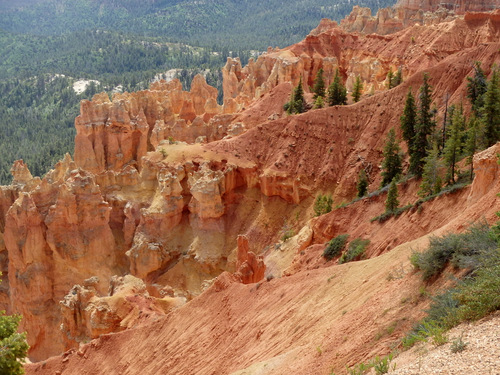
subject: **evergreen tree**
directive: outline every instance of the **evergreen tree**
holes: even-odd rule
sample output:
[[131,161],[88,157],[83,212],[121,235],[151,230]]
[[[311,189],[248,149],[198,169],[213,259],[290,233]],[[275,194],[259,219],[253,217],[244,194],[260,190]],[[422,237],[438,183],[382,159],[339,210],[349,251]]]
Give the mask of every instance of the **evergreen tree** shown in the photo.
[[363,167],[359,173],[358,177],[357,190],[357,197],[360,198],[365,196],[368,192],[368,187],[369,183],[367,175],[365,170]]
[[473,169],[474,167],[473,162],[473,158],[475,153],[477,149],[478,141],[478,134],[477,130],[478,126],[478,121],[476,117],[472,116],[469,121],[468,125],[466,142],[465,149],[467,156],[467,164],[470,165],[470,181],[474,180],[473,179]]
[[387,86],[389,90],[393,88],[394,73],[393,72],[391,67],[387,75]]
[[425,197],[431,195],[436,194],[440,192],[442,187],[442,179],[440,174],[442,167],[442,163],[439,157],[439,149],[437,144],[435,143],[430,153],[424,158],[425,164],[423,168],[422,182],[420,186],[420,190],[418,193],[421,197]]
[[290,95],[290,100],[284,104],[283,108],[289,115],[294,113],[294,109],[295,105],[294,104],[294,91],[293,89]]
[[323,70],[324,69],[320,68],[317,73],[313,89],[314,96],[314,100],[315,100],[319,97],[325,98],[325,84],[323,76]]
[[414,97],[413,96],[410,88],[407,95],[403,114],[400,119],[402,134],[403,138],[408,145],[408,149],[410,154],[413,147],[417,117],[417,110]]
[[455,109],[455,105],[453,104],[445,110],[445,118],[443,123],[442,136],[441,146],[444,151],[444,149],[446,144],[447,136],[448,133],[450,128],[451,128],[453,116]]
[[471,100],[472,108],[476,114],[479,114],[479,110],[483,105],[484,101],[483,97],[487,90],[487,79],[485,74],[481,67],[481,63],[476,61],[474,65],[475,74],[474,77],[467,77],[468,82],[467,85],[467,97]]
[[17,333],[18,326],[21,319],[20,315],[6,316],[4,311],[0,311],[0,374],[17,375],[24,374],[23,363],[26,357],[29,347],[26,341],[26,333]]
[[338,68],[333,81],[330,85],[328,89],[328,102],[330,106],[339,105],[343,105],[347,104],[347,91],[341,80]]
[[305,112],[305,102],[302,84],[302,78],[300,78],[299,84],[293,89],[291,96],[290,101],[284,105],[284,109],[286,110],[288,114],[292,114],[301,113]]
[[423,84],[420,89],[419,104],[418,108],[415,135],[412,149],[410,155],[410,172],[413,173],[419,177],[421,177],[423,172],[424,160],[428,153],[427,151],[428,147],[428,138],[433,132],[435,127],[435,123],[433,119],[433,114],[431,110],[431,101],[432,89],[428,82],[428,76],[425,72],[423,80]]
[[315,101],[314,104],[313,109],[317,109],[325,107],[324,106],[324,98],[322,96],[318,96]]
[[316,199],[314,205],[314,207],[315,215],[318,216],[331,212],[332,208],[333,200],[331,196],[327,196],[325,195],[319,194]]
[[384,147],[383,154],[384,158],[382,164],[382,176],[383,178],[381,184],[382,187],[387,185],[392,181],[398,179],[402,172],[402,162],[400,152],[400,148],[398,143],[396,139],[395,130],[391,128],[387,136],[386,142]]
[[363,84],[359,75],[356,78],[353,88],[352,96],[354,103],[358,102],[360,100],[362,93],[363,88]]
[[500,72],[498,69],[494,69],[492,76],[487,85],[487,90],[484,96],[484,104],[480,111],[482,121],[482,125],[485,137],[487,147],[494,145],[500,138]]
[[402,75],[402,71],[401,66],[394,75],[392,79],[392,87],[395,87],[401,84],[403,80]]
[[447,138],[443,152],[445,164],[447,170],[446,179],[449,184],[453,184],[455,181],[455,177],[457,173],[455,167],[458,160],[460,152],[463,146],[462,141],[462,134],[465,127],[465,117],[464,119],[462,104],[456,110],[455,108],[451,123],[451,127],[448,128],[448,138]]
[[398,190],[397,186],[396,181],[397,180],[393,179],[389,187],[387,197],[385,204],[386,212],[391,213],[391,212],[395,212],[399,206],[398,194]]

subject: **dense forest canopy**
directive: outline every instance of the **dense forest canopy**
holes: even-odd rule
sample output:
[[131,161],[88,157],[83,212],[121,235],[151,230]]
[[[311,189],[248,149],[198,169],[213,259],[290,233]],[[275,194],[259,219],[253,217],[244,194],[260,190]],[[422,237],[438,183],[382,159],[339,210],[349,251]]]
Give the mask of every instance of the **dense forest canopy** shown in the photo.
[[230,49],[264,49],[271,45],[283,47],[301,40],[323,17],[339,20],[346,16],[355,4],[370,7],[374,10],[395,4],[395,0],[359,0],[355,2],[351,0],[293,0],[289,1],[275,0],[262,1],[252,0],[207,0],[203,1],[181,0],[119,0],[24,0],[17,6],[4,9],[0,19],[0,28],[11,32],[51,35],[86,29],[104,29],[153,36],[165,36],[175,40],[197,45],[223,44]]

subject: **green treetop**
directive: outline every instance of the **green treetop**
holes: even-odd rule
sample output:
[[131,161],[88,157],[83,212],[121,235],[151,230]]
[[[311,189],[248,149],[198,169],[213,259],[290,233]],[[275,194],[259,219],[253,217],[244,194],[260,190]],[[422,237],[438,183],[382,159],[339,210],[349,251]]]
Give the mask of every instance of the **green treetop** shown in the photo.
[[419,101],[415,134],[413,145],[410,155],[410,172],[421,178],[423,171],[424,160],[428,153],[428,138],[433,132],[435,127],[435,123],[433,118],[433,114],[431,110],[431,102],[432,88],[428,82],[428,76],[425,72],[423,79],[423,84],[420,89]]
[[317,73],[313,89],[314,96],[314,100],[315,100],[319,97],[325,97],[325,84],[323,76],[323,70],[324,69],[320,68]]
[[436,142],[428,155],[424,159],[425,163],[423,169],[422,182],[420,186],[419,196],[425,197],[430,195],[439,193],[442,187],[441,170],[443,166],[441,161],[439,157],[439,150]]
[[384,158],[382,164],[382,178],[381,187],[385,186],[395,179],[396,181],[398,177],[402,172],[402,162],[400,152],[400,148],[398,142],[397,142],[394,128],[391,128],[387,136],[386,142],[384,147],[383,154]]
[[456,163],[459,159],[460,152],[463,146],[462,142],[463,138],[463,134],[465,127],[465,118],[463,114],[463,109],[461,105],[453,111],[451,125],[448,129],[448,135],[443,152],[445,164],[447,170],[446,179],[448,183],[453,184],[457,173],[456,168]]
[[390,184],[385,204],[386,212],[392,212],[396,211],[400,204],[398,198],[399,195],[397,186],[396,181],[394,178]]
[[341,80],[338,68],[333,81],[330,85],[328,89],[328,102],[330,106],[339,105],[343,105],[347,104],[347,91]]
[[487,90],[484,96],[484,104],[480,111],[481,115],[484,134],[487,148],[493,145],[500,139],[500,73],[498,69],[494,69],[492,76],[487,85]]
[[368,193],[368,189],[369,183],[367,175],[365,170],[363,167],[359,173],[358,177],[357,190],[357,197],[359,198],[363,197]]
[[288,114],[296,114],[305,112],[305,101],[303,89],[302,84],[302,77],[297,85],[294,89],[291,94],[290,101],[285,104],[284,108]]
[[27,355],[29,347],[26,341],[26,333],[17,333],[18,326],[22,316],[16,315],[10,316],[4,315],[6,311],[0,311],[0,375],[19,375],[24,374],[23,363]]
[[472,107],[475,113],[478,114],[480,109],[483,105],[484,101],[483,97],[487,90],[487,79],[485,74],[481,67],[481,63],[477,61],[474,65],[474,69],[475,73],[474,77],[467,77],[468,82],[467,85],[467,97],[471,100]]
[[354,104],[355,103],[357,103],[360,99],[362,94],[363,88],[363,84],[359,75],[356,78],[353,88],[352,96]]

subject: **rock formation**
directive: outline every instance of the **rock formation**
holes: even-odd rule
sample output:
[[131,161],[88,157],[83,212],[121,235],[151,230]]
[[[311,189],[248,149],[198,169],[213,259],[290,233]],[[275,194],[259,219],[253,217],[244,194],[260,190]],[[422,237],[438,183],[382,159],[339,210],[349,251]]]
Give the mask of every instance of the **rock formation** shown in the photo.
[[[14,163],[14,184],[0,189],[0,257],[5,280],[0,291],[0,301],[9,311],[24,314],[22,329],[29,331],[30,359],[41,360],[100,335],[147,323],[140,317],[160,318],[166,311],[207,291],[200,303],[196,298],[171,316],[181,320],[182,312],[200,304],[208,308],[207,313],[215,322],[219,307],[233,304],[225,290],[232,289],[258,294],[243,284],[261,282],[267,269],[265,256],[276,250],[284,227],[292,226],[300,238],[291,242],[292,261],[273,263],[272,273],[292,276],[325,266],[319,254],[324,242],[342,230],[361,236],[373,235],[368,256],[379,255],[411,238],[403,236],[388,240],[395,227],[383,231],[365,219],[383,207],[382,197],[375,198],[369,208],[361,200],[353,210],[340,210],[310,223],[305,231],[301,225],[310,218],[312,202],[318,191],[330,191],[336,203],[353,199],[356,179],[361,167],[369,171],[372,189],[380,184],[379,172],[385,133],[398,125],[407,91],[421,86],[423,73],[428,71],[439,116],[445,108],[441,98],[449,92],[451,102],[460,102],[465,95],[467,76],[472,74],[471,61],[482,61],[487,75],[493,63],[500,63],[499,49],[500,21],[497,13],[471,15],[430,26],[412,26],[388,36],[351,34],[326,19],[302,42],[281,50],[271,50],[243,68],[238,60],[229,59],[224,69],[224,107],[216,104],[217,93],[200,76],[194,79],[190,93],[182,91],[179,81],[153,83],[150,90],[115,95],[111,101],[104,93],[81,103],[81,113],[75,122],[77,131],[74,162],[68,154],[45,178],[33,178],[23,162]],[[356,76],[361,76],[366,90],[362,101],[353,105],[328,107],[293,116],[283,116],[282,108],[293,86],[302,78],[307,93],[320,67],[324,70],[327,84],[338,67],[350,88]],[[486,198],[491,199],[498,179],[478,174],[474,186],[460,195],[464,215],[473,220]],[[444,205],[432,210],[436,223],[407,232],[416,238],[444,226],[450,215]],[[242,331],[251,335],[241,340],[259,340],[266,332],[246,330],[244,323],[233,323],[227,310],[229,330],[216,331],[222,335]],[[387,92],[385,86],[387,71],[402,66],[405,83]],[[183,374],[183,354],[175,352],[155,370],[178,367]],[[491,152],[476,164],[489,167],[497,176],[499,168],[491,163]],[[279,355],[290,345],[283,341],[276,352],[265,344],[261,349]],[[401,201],[414,199],[415,188],[401,192]],[[206,298],[222,293],[219,304],[214,308]],[[414,227],[416,218],[408,214],[406,223],[398,226]],[[250,366],[253,357],[242,360],[237,366]],[[210,360],[203,359],[204,368],[219,369],[211,366]],[[180,346],[178,332],[172,332],[175,344]],[[282,314],[295,314],[292,307]],[[186,326],[187,336],[196,335]],[[362,223],[352,230],[355,219]],[[193,325],[202,321],[192,316]],[[492,216],[492,206],[484,208]],[[286,332],[295,334],[296,326]],[[199,335],[208,333],[200,327]]]
[[190,92],[183,91],[179,80],[154,82],[149,90],[132,93],[114,94],[112,102],[105,93],[95,95],[92,101],[81,101],[81,115],[74,121],[77,132],[75,140],[75,161],[78,166],[92,173],[99,173],[109,170],[117,171],[127,166],[132,166],[140,170],[142,157],[149,151],[153,150],[162,140],[173,140],[193,143],[199,138],[211,141],[226,136],[230,116],[221,116],[223,110],[217,103],[217,89],[207,85],[202,75],[197,75],[193,80]]
[[236,274],[241,280],[245,284],[255,283],[261,281],[264,277],[266,267],[262,256],[257,257],[254,252],[249,250],[249,246],[248,237],[242,235],[238,237],[237,271]]
[[[229,59],[223,69],[225,102],[237,103],[238,108],[246,108],[251,101],[261,98],[281,84],[289,82],[296,86],[301,78],[304,85],[304,89],[307,93],[313,85],[318,70],[323,67],[326,84],[330,83],[337,67],[345,80],[348,91],[352,89],[356,76],[360,76],[363,82],[365,94],[375,93],[386,90],[386,77],[391,68],[394,72],[401,67],[404,77],[409,77],[418,72],[436,64],[455,53],[480,44],[493,42],[499,39],[499,13],[482,13],[448,22],[437,23],[426,27],[414,26],[390,35],[363,35],[353,34],[344,30],[370,27],[362,18],[365,10],[355,6],[353,13],[343,24],[343,28],[337,27],[336,23],[325,20],[301,42],[283,49],[270,49],[255,61],[251,60],[247,66],[243,68],[237,59]],[[384,20],[386,31],[391,32],[400,29],[400,26]],[[437,16],[436,22],[441,21],[443,17]],[[373,24],[373,29],[379,28],[379,24]],[[388,10],[387,12],[400,12],[400,10]]]
[[455,19],[469,12],[489,12],[500,8],[500,0],[475,0],[471,1],[465,0],[399,0],[397,4],[392,7],[380,9],[373,17],[370,8],[363,8],[355,5],[350,15],[341,21],[341,27],[348,32],[358,32],[367,34],[374,33],[384,35],[396,32],[413,25],[431,25]]
[[163,298],[156,298],[150,295],[143,280],[130,275],[122,277],[112,277],[107,295],[103,296],[95,289],[99,279],[95,277],[85,280],[83,286],[75,285],[60,303],[61,307],[62,322],[61,329],[70,346],[75,342],[82,343],[98,337],[103,334],[121,331],[157,319],[172,309],[185,303],[185,298],[168,295],[163,291]]
[[[177,374],[191,374],[195,364],[197,371],[221,374],[267,373],[277,375],[291,372],[318,374],[343,371],[346,367],[389,353],[391,344],[397,345],[417,320],[423,318],[422,310],[428,307],[428,299],[420,297],[422,286],[421,275],[413,271],[409,258],[413,251],[425,247],[430,236],[464,229],[473,219],[495,220],[500,201],[496,195],[500,187],[500,170],[495,155],[499,150],[499,144],[476,156],[477,177],[471,187],[455,194],[445,195],[424,205],[421,212],[415,210],[381,224],[368,219],[373,212],[383,212],[384,201],[378,197],[363,200],[316,219],[315,237],[321,228],[337,233],[347,230],[354,236],[372,236],[373,246],[390,246],[382,256],[338,266],[323,260],[324,240],[315,239],[322,244],[313,244],[296,253],[295,265],[301,267],[287,276],[252,285],[241,284],[235,276],[224,271],[203,294],[155,323],[112,335],[106,335],[81,346],[79,350],[36,364],[26,366],[28,374],[80,373],[84,370],[91,373],[119,371],[126,374],[173,372]],[[248,239],[239,237],[240,253],[247,254]],[[416,194],[411,188],[402,190],[405,199]],[[430,294],[438,290],[431,282],[425,285]],[[478,189],[486,175],[490,176],[484,190]],[[478,192],[473,201],[467,200],[468,192]],[[481,170],[486,165],[494,169]],[[127,310],[136,308],[127,304]]]

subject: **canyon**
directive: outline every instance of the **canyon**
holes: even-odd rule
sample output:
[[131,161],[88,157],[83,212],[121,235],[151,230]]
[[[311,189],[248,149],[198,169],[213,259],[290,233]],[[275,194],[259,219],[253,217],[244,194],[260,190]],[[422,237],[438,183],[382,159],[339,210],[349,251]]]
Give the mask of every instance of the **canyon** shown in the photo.
[[[186,374],[282,374],[291,371],[306,374],[324,374],[387,352],[422,314],[429,301],[417,298],[411,305],[399,302],[418,293],[422,283],[407,259],[413,250],[424,248],[432,235],[465,230],[473,221],[495,222],[500,203],[496,195],[500,189],[499,144],[474,155],[474,181],[462,189],[438,197],[385,222],[369,221],[384,211],[385,192],[355,201],[357,176],[362,168],[368,173],[370,192],[379,189],[384,136],[394,127],[400,138],[399,122],[408,89],[416,93],[427,72],[438,119],[442,119],[447,104],[465,101],[467,77],[474,75],[473,61],[480,61],[487,75],[500,63],[500,12],[495,1],[453,2],[456,13],[435,13],[418,23],[415,11],[434,12],[442,2],[399,1],[394,8],[379,11],[375,19],[359,6],[340,24],[325,19],[300,43],[281,49],[273,47],[243,68],[239,60],[229,58],[223,69],[224,104],[217,104],[217,91],[200,75],[194,78],[190,91],[184,91],[178,80],[154,82],[148,90],[112,95],[98,94],[90,101],[82,101],[76,127],[74,159],[68,155],[43,177],[34,177],[22,160],[12,165],[13,184],[0,187],[0,249],[1,269],[0,308],[23,315],[21,330],[28,332],[30,364],[26,365],[27,374],[165,373]],[[350,92],[358,75],[365,86],[361,102],[312,110],[299,115],[287,115],[283,109],[294,86],[303,81],[306,100],[312,102],[311,87],[320,68],[329,84],[338,68]],[[365,260],[339,266],[322,258],[325,243],[340,233],[370,239]],[[399,185],[401,206],[416,202],[419,182],[414,177]],[[314,218],[313,203],[318,192],[331,195],[336,208],[327,214]],[[403,84],[387,90],[387,73],[402,68]],[[381,340],[373,340],[374,335],[396,321],[395,329]],[[438,290],[446,281],[429,286],[430,292]]]

